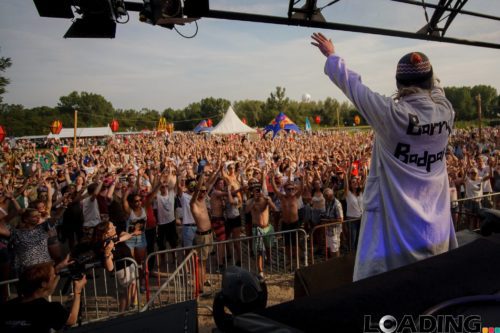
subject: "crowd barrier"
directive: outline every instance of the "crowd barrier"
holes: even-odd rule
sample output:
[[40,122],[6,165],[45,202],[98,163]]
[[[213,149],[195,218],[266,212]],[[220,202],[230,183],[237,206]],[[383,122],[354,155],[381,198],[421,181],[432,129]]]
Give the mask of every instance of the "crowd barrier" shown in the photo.
[[229,266],[239,266],[251,272],[259,273],[258,256],[256,246],[257,242],[264,242],[267,246],[263,261],[263,272],[264,276],[276,274],[293,274],[296,269],[308,265],[308,255],[307,246],[308,236],[305,230],[301,229],[277,232],[263,236],[251,236],[217,242],[207,245],[200,245],[159,251],[149,254],[146,260],[146,297],[149,302],[151,293],[159,289],[167,281],[178,266],[180,261],[187,256],[190,251],[195,250],[199,255],[204,247],[209,247],[211,252],[205,264],[200,269],[206,269],[206,283],[200,285],[199,292],[207,296],[212,294],[219,289],[223,272]]
[[479,224],[480,218],[479,213],[479,209],[484,208],[489,208],[499,210],[500,208],[500,193],[494,193],[476,197],[466,198],[459,199],[451,202],[452,215],[455,228],[456,231],[460,231],[465,229],[474,230],[479,229]]
[[[350,235],[350,223],[359,223],[361,219],[350,219],[342,222],[332,222],[328,223],[325,219],[324,222],[312,228],[310,232],[309,243],[309,252],[312,264],[330,259],[334,255],[340,256],[355,252],[354,244]],[[336,226],[340,226],[340,239],[339,250],[337,254],[332,253],[331,248],[333,241],[332,237]]]
[[[157,251],[149,254],[144,264],[146,293],[141,295],[139,265],[131,257],[120,260],[129,263],[134,273],[133,282],[136,297],[132,306],[124,311],[119,310],[120,297],[119,293],[120,287],[116,270],[109,272],[99,265],[90,265],[86,272],[88,282],[82,293],[80,325],[110,318],[129,313],[143,312],[156,307],[197,299],[200,294],[211,296],[221,287],[222,274],[227,267],[237,265],[252,272],[259,273],[258,256],[255,245],[260,242],[266,242],[266,248],[263,263],[263,272],[265,276],[282,276],[290,273],[290,281],[296,269],[308,266],[309,262],[314,263],[327,260],[331,257],[328,247],[333,228],[340,225],[342,229],[339,255],[356,252],[349,233],[349,224],[359,222],[359,218],[342,222],[324,223],[316,226],[308,233],[303,229],[276,232],[265,236],[251,236],[217,242],[209,245],[211,252],[204,267],[200,266],[200,255],[203,245]],[[476,207],[486,207],[500,210],[500,192],[479,197],[460,199],[452,203],[453,218],[456,230],[478,228],[476,222],[479,218]],[[72,287],[70,282],[69,291],[63,290],[68,278],[62,278],[51,299],[65,304],[72,301]],[[17,296],[17,279],[0,282],[0,289],[4,298],[11,299]],[[206,269],[206,284],[200,283],[200,269]],[[145,295],[147,304],[143,305],[142,299]]]
[[[150,291],[155,290],[148,283],[146,284],[147,288],[146,296],[148,301],[140,311],[143,312],[156,307],[160,307],[169,304],[173,304],[196,299],[199,294],[199,267],[198,256],[196,250],[191,250],[185,258],[171,274],[166,273],[166,281],[159,285],[152,297],[150,297]],[[161,272],[157,271],[153,273],[158,276]],[[146,273],[152,274],[146,267]],[[160,278],[156,279],[159,283]]]

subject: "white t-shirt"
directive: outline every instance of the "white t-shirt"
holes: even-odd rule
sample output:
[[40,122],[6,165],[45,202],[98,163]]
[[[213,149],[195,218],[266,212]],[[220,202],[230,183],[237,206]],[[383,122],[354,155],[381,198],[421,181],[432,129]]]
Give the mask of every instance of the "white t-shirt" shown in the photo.
[[361,195],[356,196],[355,194],[350,191],[348,191],[346,197],[346,217],[353,218],[359,218],[362,216],[363,210],[363,196]]
[[[490,193],[492,192],[492,188],[491,184],[490,179],[487,179],[483,181],[483,193]],[[481,178],[483,178],[488,175],[490,170],[489,166],[486,166],[481,169],[478,169],[478,173]]]
[[97,199],[91,200],[93,196],[89,196],[82,201],[82,208],[84,220],[83,225],[85,227],[94,227],[100,223],[101,222]]
[[168,191],[165,196],[161,195],[160,191],[157,195],[157,200],[156,200],[158,216],[158,225],[163,225],[175,221],[175,212],[174,207],[175,199],[175,195],[174,191]]
[[183,225],[188,224],[195,224],[195,221],[192,215],[190,207],[190,202],[192,197],[193,196],[189,194],[184,192],[181,197],[180,199],[182,207],[182,216],[183,220],[182,221]]
[[[465,181],[465,197],[468,198],[478,197],[483,195],[483,186],[482,188],[483,183],[482,183],[481,179],[477,180],[473,180],[467,177]],[[474,199],[477,200],[481,200],[479,199]]]

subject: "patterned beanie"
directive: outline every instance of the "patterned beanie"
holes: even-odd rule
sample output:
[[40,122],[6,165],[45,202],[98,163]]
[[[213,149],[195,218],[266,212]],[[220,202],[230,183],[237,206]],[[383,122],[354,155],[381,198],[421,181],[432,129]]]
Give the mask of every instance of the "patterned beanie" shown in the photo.
[[406,86],[417,85],[431,78],[433,74],[433,70],[429,60],[427,56],[420,52],[412,52],[403,56],[399,61],[397,66],[396,75],[396,80],[401,84]]

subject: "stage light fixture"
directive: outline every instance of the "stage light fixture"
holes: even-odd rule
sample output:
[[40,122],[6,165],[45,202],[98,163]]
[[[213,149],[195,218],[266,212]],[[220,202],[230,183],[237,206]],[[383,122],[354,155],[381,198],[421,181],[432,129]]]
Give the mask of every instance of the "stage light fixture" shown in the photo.
[[[158,25],[166,28],[171,29],[176,25],[183,25],[187,23],[191,23],[199,18],[188,17],[184,15],[184,8],[182,0],[144,0],[144,9],[140,13],[140,21],[154,25]],[[184,5],[188,2],[184,1]]]
[[317,0],[306,0],[306,3],[300,8],[292,8],[289,12],[289,17],[293,19],[307,20],[312,21],[322,22],[326,22],[325,18],[321,13],[320,9],[317,8]]
[[39,14],[41,17],[64,18],[68,18],[70,19],[74,17],[73,12],[71,8],[72,2],[71,0],[34,0],[35,5]]
[[64,38],[114,38],[116,33],[116,22],[112,19],[104,17],[88,15],[84,15],[83,17],[75,20],[64,36]]

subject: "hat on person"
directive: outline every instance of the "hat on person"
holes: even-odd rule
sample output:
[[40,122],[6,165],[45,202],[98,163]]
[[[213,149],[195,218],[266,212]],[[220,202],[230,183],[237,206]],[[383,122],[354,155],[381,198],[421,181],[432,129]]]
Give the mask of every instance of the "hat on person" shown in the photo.
[[418,85],[432,78],[433,74],[433,69],[431,64],[427,56],[420,52],[412,52],[403,56],[399,61],[397,67],[396,74],[396,78],[397,82],[405,86]]

